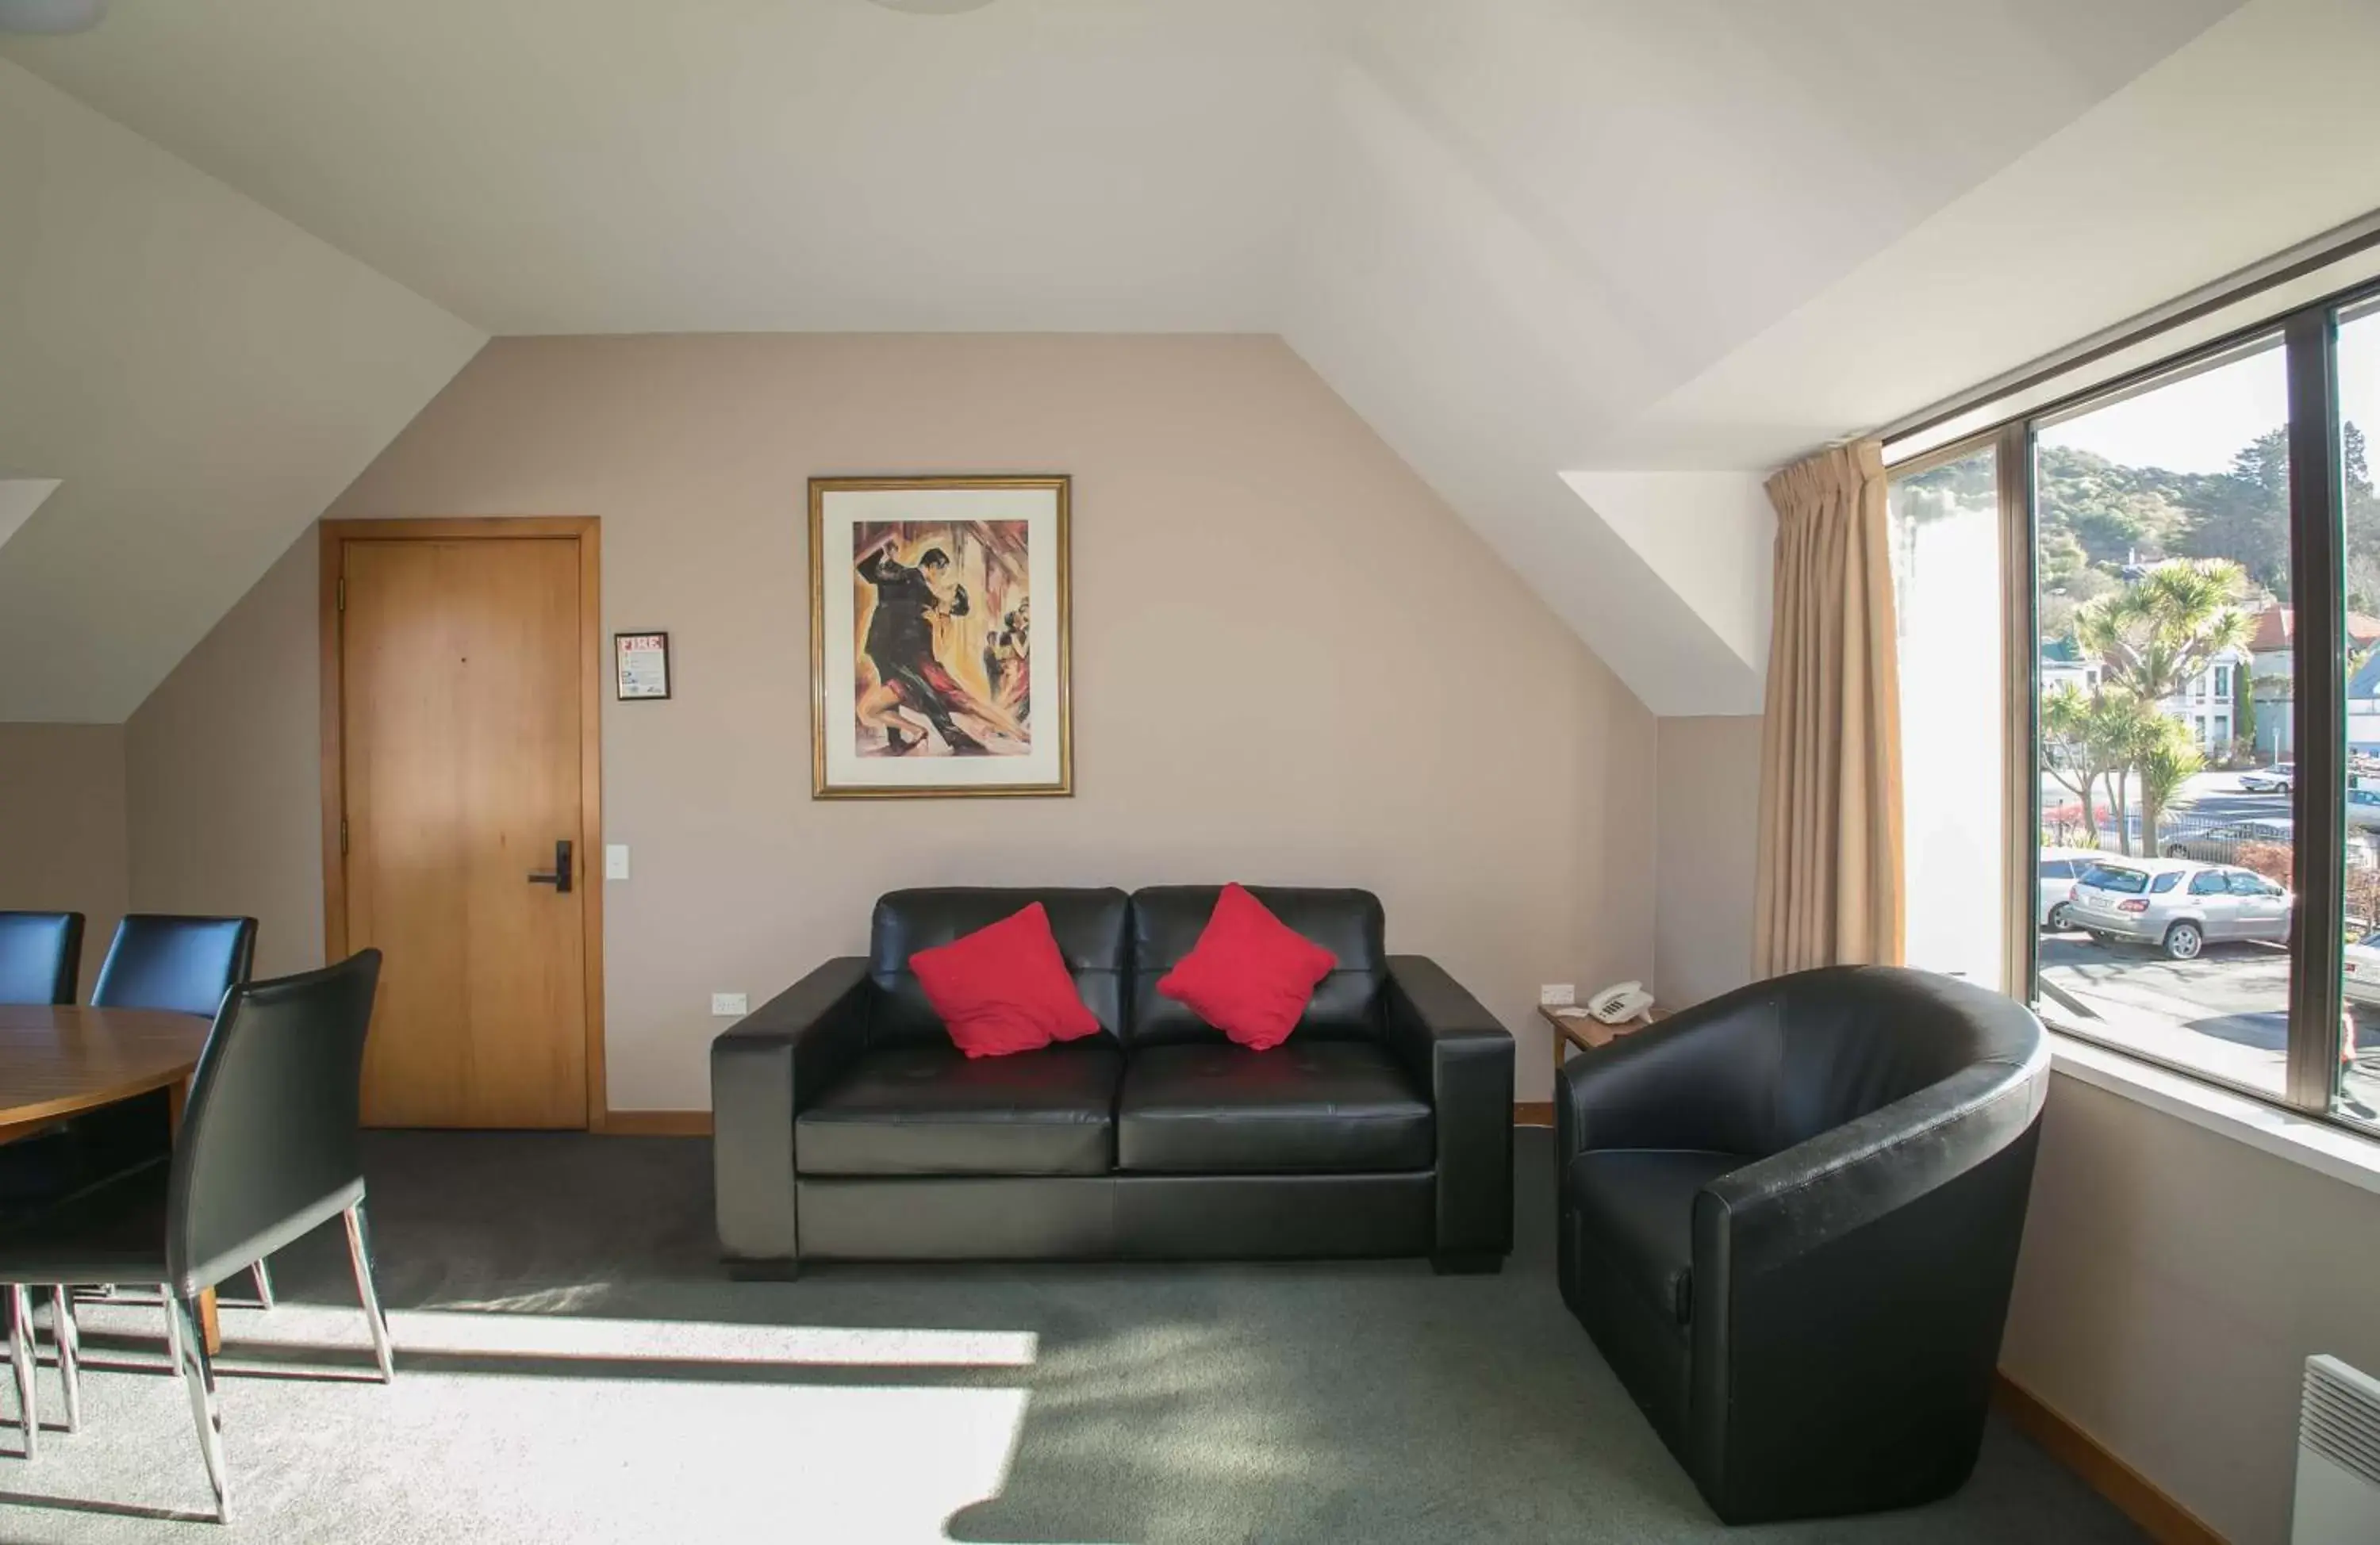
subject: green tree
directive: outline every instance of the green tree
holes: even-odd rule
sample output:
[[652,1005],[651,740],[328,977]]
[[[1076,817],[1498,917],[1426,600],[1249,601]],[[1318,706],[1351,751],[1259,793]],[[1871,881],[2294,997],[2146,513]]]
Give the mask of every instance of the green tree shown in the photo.
[[2164,777],[2180,761],[2162,727],[2172,723],[2159,705],[2182,693],[2224,652],[2244,649],[2252,625],[2240,604],[2249,582],[2240,565],[2225,560],[2198,559],[2160,562],[2124,587],[2078,610],[2075,629],[2083,650],[2104,665],[2100,694],[2122,726],[2107,731],[2116,742],[2117,766],[2107,774],[2123,851],[2131,851],[2127,791],[2135,776],[2141,783],[2143,847],[2154,851],[2162,813],[2181,779]]
[[2289,595],[2289,478],[2286,427],[2272,429],[2235,453],[2230,472],[2190,485],[2183,493],[2192,517],[2179,549],[2194,557],[2236,561],[2256,585],[2285,600]]
[[2257,737],[2256,706],[2251,666],[2243,661],[2232,671],[2233,705],[2233,731],[2235,740],[2250,748],[2247,754],[2254,756]]
[[[2128,709],[2102,690],[2087,694],[2070,683],[2051,690],[2043,697],[2040,712],[2041,735],[2046,756],[2046,775],[2079,799],[2085,847],[2096,848],[2100,841],[2096,812],[2101,782],[2119,768],[2129,743]],[[2119,841],[2130,851],[2119,822]]]
[[2172,560],[2158,564],[2129,585],[2080,609],[2074,622],[2083,652],[2103,661],[2108,681],[2123,686],[2152,706],[2180,693],[2224,651],[2243,649],[2252,633],[2252,620],[2242,605],[2248,579],[2239,564],[2226,560]]
[[2129,758],[2139,778],[2143,851],[2155,852],[2162,814],[2182,784],[2204,767],[2204,758],[2181,723],[2150,706],[2135,719]]

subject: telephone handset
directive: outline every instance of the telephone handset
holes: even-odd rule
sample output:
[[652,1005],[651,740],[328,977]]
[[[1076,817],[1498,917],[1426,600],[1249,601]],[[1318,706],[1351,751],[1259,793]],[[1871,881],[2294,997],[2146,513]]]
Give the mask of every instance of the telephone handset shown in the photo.
[[1599,1022],[1615,1025],[1621,1024],[1644,1016],[1653,1006],[1655,999],[1644,989],[1642,982],[1631,981],[1619,984],[1593,994],[1587,1001],[1587,1011]]

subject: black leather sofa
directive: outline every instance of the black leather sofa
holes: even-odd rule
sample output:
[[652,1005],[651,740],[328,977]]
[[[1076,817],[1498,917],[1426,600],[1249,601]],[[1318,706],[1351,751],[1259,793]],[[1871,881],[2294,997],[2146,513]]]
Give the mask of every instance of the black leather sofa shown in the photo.
[[[1496,1271],[1512,1248],[1512,1040],[1490,1014],[1430,960],[1384,953],[1382,907],[1364,890],[1252,887],[1268,909],[1339,958],[1289,1042],[1265,1053],[1241,1049],[1156,990],[1157,981],[1196,943],[1219,887],[1143,889],[923,889],[888,893],[875,907],[868,957],[832,960],[714,1040],[711,1057],[717,1225],[725,1260],[741,1274],[790,1275],[808,1260],[1162,1259],[1428,1255],[1441,1271]],[[970,1060],[958,1053],[908,968],[908,959],[1038,901],[1044,903],[1061,950],[1104,1033],[1020,1056]]]
[[1889,968],[1828,968],[1755,984],[1570,1062],[1557,1080],[1558,1270],[1563,1298],[1718,1516],[1730,1525],[1879,1510],[1932,1502],[1961,1486],[1976,1459],[2022,1230],[2048,1069],[2047,1044],[2035,1016],[2013,1000],[1943,976]]

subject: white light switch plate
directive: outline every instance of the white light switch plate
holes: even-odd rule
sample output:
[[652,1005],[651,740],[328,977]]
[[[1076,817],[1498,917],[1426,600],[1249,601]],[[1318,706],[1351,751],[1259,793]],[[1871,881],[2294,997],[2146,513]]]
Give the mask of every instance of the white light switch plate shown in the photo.
[[1540,1005],[1546,1007],[1567,1007],[1574,1005],[1576,996],[1574,984],[1554,984],[1540,985]]
[[613,880],[625,880],[630,877],[630,866],[629,851],[625,844],[606,844],[605,851],[606,878]]
[[747,995],[744,993],[714,993],[711,996],[711,1014],[716,1017],[742,1017],[749,1011]]

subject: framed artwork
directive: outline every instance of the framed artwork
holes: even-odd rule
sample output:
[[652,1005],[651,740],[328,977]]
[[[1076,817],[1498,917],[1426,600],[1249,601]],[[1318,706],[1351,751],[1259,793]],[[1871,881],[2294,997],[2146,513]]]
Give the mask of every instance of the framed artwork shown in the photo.
[[814,796],[821,798],[1069,795],[1072,791],[1068,536],[1070,479],[1062,476],[812,478],[809,485]]

